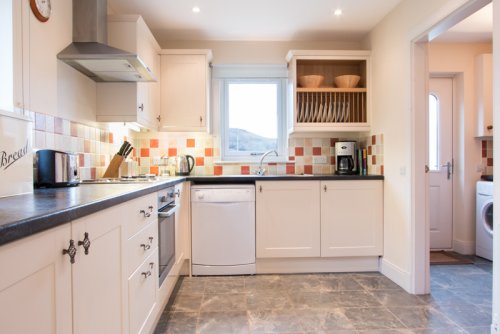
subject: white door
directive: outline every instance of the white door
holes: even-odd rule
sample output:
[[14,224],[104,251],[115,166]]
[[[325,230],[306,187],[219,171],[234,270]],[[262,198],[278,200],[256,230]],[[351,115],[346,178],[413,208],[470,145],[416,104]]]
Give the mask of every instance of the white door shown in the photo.
[[453,162],[452,150],[453,126],[453,78],[431,78],[429,84],[429,112],[428,123],[429,143],[428,156],[429,178],[430,224],[430,249],[452,249],[452,206]]

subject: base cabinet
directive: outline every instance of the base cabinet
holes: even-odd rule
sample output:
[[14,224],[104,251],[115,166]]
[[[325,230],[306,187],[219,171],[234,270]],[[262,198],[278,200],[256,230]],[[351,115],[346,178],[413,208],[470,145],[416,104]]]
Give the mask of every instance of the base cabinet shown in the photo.
[[375,256],[382,255],[383,249],[383,196],[382,181],[372,180],[368,181],[321,181],[321,255],[325,257],[348,256]]
[[262,181],[256,183],[256,244],[257,258],[332,257],[358,257],[379,256],[383,254],[383,180],[360,180],[336,181]]
[[258,258],[281,257],[315,257],[320,256],[320,213],[319,206],[320,200],[319,181],[275,181],[267,182],[256,182],[256,254]]
[[72,333],[71,266],[67,258],[61,255],[61,250],[68,247],[71,228],[68,224],[0,247],[0,267],[2,268],[0,276],[0,333],[38,333],[42,334],[57,333]]

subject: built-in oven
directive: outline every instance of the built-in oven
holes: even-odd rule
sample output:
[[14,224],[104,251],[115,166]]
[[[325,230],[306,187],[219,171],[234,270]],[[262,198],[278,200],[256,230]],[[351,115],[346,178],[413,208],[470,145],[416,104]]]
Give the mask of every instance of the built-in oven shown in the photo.
[[175,262],[175,214],[176,210],[175,197],[175,187],[168,187],[158,192],[158,218],[159,240],[159,284],[161,286]]

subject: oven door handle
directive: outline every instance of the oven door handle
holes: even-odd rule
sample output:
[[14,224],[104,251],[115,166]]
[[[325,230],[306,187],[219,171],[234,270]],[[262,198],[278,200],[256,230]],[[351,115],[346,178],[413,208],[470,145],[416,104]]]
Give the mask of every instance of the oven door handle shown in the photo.
[[167,211],[159,211],[158,213],[158,217],[161,218],[168,218],[175,214],[175,213],[177,210],[177,206],[174,206]]

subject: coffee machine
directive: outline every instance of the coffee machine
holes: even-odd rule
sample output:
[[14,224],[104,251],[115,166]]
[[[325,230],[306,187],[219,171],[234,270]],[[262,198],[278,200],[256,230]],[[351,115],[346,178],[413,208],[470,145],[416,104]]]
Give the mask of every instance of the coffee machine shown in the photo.
[[356,158],[356,141],[340,141],[335,143],[336,170],[336,174],[347,175],[356,173],[356,162],[355,164]]

